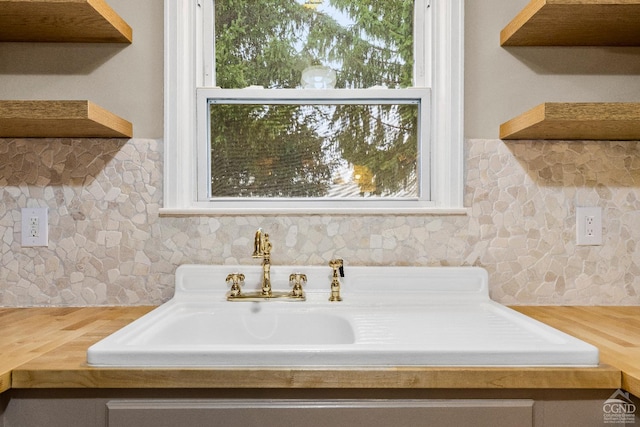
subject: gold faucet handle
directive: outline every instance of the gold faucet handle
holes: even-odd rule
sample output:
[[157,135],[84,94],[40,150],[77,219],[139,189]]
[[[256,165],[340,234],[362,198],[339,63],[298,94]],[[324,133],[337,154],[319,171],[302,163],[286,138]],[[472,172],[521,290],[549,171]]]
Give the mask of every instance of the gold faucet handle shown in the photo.
[[230,273],[226,278],[226,282],[228,285],[231,281],[231,288],[228,294],[228,298],[239,297],[241,294],[241,286],[244,284],[245,276],[244,274],[235,272],[236,273]]
[[289,275],[289,281],[293,286],[290,296],[297,298],[304,298],[303,285],[307,283],[307,278],[306,274],[300,273],[294,273]]

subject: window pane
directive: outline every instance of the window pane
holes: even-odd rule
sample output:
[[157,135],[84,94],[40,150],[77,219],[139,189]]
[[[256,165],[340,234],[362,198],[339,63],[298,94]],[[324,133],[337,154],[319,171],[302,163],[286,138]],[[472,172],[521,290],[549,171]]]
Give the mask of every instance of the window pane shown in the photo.
[[251,104],[225,103],[209,100],[211,155],[211,198],[232,197],[277,197],[292,198],[324,197],[341,198],[382,197],[419,198],[417,163],[418,155],[418,119],[420,106],[417,101],[401,101],[389,104],[376,103],[372,104]]
[[377,1],[351,0],[215,0],[215,35],[216,85],[223,88],[243,88],[254,84],[268,88],[300,88],[303,72],[311,67],[323,66],[335,72],[335,88],[366,88],[374,86],[393,88],[409,87],[413,85],[413,28],[414,0],[381,0]]

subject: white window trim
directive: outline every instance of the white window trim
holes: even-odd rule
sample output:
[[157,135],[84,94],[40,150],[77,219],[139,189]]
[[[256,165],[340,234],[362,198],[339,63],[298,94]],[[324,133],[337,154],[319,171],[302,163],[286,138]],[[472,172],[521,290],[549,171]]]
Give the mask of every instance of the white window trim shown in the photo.
[[430,107],[431,171],[431,202],[408,206],[390,201],[382,207],[369,207],[365,204],[345,208],[337,201],[315,208],[277,205],[259,208],[255,205],[235,208],[217,207],[197,202],[197,182],[196,115],[197,87],[202,87],[210,77],[205,77],[204,66],[193,53],[204,48],[197,36],[201,31],[202,21],[197,18],[200,0],[165,0],[165,57],[164,178],[164,206],[159,212],[164,215],[239,214],[432,214],[464,214],[468,211],[463,206],[463,88],[464,0],[429,0],[432,14],[432,43],[426,47],[425,58],[433,57],[432,66],[416,63],[416,73],[424,76],[432,92]]

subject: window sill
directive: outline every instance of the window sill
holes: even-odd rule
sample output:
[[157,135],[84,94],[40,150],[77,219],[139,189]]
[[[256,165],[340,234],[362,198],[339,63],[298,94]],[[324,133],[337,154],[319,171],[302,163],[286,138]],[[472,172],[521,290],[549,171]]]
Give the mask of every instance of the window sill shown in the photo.
[[190,207],[188,208],[162,208],[158,211],[160,216],[205,216],[250,215],[254,216],[285,215],[297,216],[302,215],[393,215],[397,216],[408,215],[431,215],[435,216],[456,215],[469,215],[470,209],[465,207],[457,208],[431,207],[409,208],[398,207],[378,208],[366,207],[358,208],[304,208],[286,207],[264,208],[222,208],[200,207]]

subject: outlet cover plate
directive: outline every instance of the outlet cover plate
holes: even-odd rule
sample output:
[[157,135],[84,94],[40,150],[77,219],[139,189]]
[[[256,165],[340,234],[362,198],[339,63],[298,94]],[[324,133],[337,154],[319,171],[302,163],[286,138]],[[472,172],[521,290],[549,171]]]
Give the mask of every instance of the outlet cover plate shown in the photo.
[[21,225],[22,247],[33,247],[48,246],[48,208],[21,208]]
[[602,207],[576,207],[576,245],[593,246],[597,246],[602,245]]

